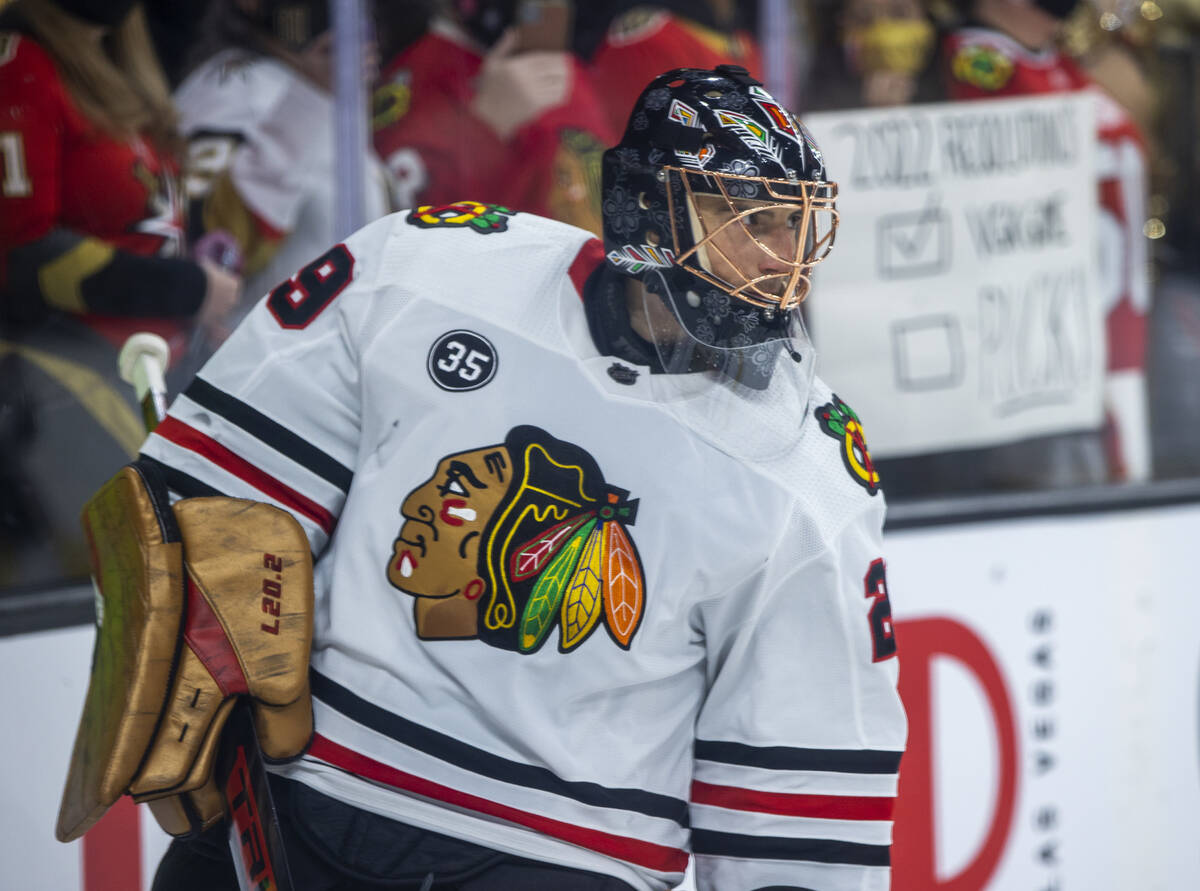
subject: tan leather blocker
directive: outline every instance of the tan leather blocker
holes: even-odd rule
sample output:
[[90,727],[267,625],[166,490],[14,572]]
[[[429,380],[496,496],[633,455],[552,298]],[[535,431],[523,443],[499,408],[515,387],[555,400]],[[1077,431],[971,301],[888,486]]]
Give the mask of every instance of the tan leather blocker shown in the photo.
[[57,836],[65,842],[83,835],[124,792],[150,807],[165,831],[178,836],[209,827],[224,815],[224,802],[212,776],[221,736],[236,697],[249,695],[263,756],[274,761],[300,756],[313,734],[308,668],[312,630],[312,567],[307,538],[291,514],[263,503],[221,497],[183,499],[165,511],[165,491],[147,483],[135,465],[125,468],[85,506],[83,520],[90,539],[97,590],[98,625],[94,665],[59,815]]

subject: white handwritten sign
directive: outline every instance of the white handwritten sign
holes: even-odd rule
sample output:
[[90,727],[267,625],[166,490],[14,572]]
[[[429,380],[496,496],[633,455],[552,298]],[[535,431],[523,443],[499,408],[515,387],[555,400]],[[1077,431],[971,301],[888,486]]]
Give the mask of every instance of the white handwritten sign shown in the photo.
[[1031,436],[1094,428],[1101,423],[1105,358],[1104,312],[1097,282],[1097,192],[1095,176],[1094,110],[1088,96],[1063,96],[916,106],[893,110],[814,114],[804,118],[826,155],[830,176],[839,183],[841,222],[832,254],[817,270],[807,310],[823,378],[857,411],[869,431],[875,456],[897,456],[1000,444]]

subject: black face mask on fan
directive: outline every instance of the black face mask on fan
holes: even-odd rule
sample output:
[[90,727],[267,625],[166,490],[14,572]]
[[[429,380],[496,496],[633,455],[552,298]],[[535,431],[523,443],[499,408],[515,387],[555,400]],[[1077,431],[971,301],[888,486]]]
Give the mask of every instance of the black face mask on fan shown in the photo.
[[137,0],[54,0],[55,4],[71,15],[95,25],[113,27],[121,23],[128,15]]

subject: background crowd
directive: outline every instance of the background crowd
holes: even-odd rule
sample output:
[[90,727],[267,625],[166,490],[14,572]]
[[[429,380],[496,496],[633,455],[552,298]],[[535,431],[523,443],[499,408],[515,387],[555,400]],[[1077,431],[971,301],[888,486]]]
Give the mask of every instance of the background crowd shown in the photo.
[[[763,77],[765,43],[784,40],[789,66],[775,92],[805,112],[1092,90],[1103,99],[1096,138],[1102,157],[1096,188],[1097,212],[1120,222],[1104,250],[1120,258],[1106,283],[1108,361],[1105,420],[1098,428],[983,448],[878,460],[885,488],[894,501],[917,496],[1123,483],[1197,475],[1200,468],[1200,390],[1186,384],[1200,368],[1200,181],[1200,155],[1195,151],[1200,75],[1200,3],[1193,0],[793,0],[781,22],[761,20],[758,2],[682,0],[651,4],[626,0],[374,0],[364,79],[372,96],[365,207],[370,219],[400,208],[472,200],[550,216],[599,232],[601,151],[615,143],[640,86],[665,69],[736,63]],[[116,376],[116,350],[131,331],[156,330],[171,345],[170,387],[178,392],[249,306],[346,233],[335,232],[333,44],[327,3],[278,0],[13,0],[0,4],[0,593],[50,586],[86,577],[87,558],[76,515],[85,497],[135,452],[144,434],[130,391]]]

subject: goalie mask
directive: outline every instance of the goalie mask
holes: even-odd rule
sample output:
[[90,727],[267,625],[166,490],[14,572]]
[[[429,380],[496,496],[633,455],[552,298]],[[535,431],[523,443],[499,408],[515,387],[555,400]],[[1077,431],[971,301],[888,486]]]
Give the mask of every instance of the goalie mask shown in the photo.
[[[655,79],[638,98],[621,141],[603,157],[603,221],[606,256],[612,268],[643,283],[644,307],[630,311],[656,350],[666,377],[710,370],[728,387],[740,388],[742,403],[755,391],[773,390],[778,398],[796,400],[803,406],[814,363],[798,309],[810,291],[812,270],[830,251],[837,228],[836,185],[827,180],[823,157],[808,131],[742,67],[724,64],[713,70],[675,69]],[[678,382],[675,390],[694,392],[697,385]]]
[[639,278],[664,301],[690,336],[716,350],[785,337],[789,317],[811,290],[811,269],[829,252],[837,228],[836,185],[827,182],[823,157],[806,128],[741,67],[728,65],[713,70],[679,69],[660,76],[640,95],[620,144],[605,153],[603,164],[603,217],[605,246],[609,262],[622,273]]

